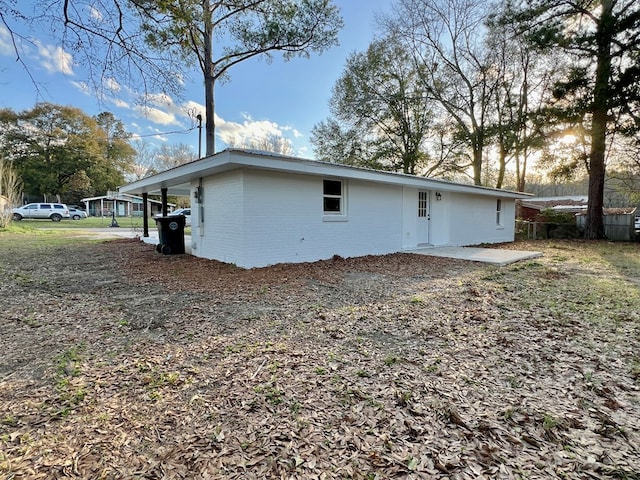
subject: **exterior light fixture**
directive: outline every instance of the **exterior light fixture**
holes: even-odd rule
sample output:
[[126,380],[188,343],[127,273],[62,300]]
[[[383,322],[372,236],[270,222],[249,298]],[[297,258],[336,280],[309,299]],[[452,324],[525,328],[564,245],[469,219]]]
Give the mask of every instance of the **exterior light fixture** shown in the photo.
[[436,192],[435,195],[437,201],[440,201],[442,198],[442,194],[440,192]]

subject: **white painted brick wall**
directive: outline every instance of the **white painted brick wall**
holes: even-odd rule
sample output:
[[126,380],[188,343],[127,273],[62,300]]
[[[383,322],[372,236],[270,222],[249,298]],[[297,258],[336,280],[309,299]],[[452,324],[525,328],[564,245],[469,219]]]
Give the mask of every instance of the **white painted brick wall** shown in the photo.
[[455,246],[476,245],[482,243],[492,243],[509,242],[514,240],[515,200],[502,199],[502,226],[496,225],[496,214],[497,202],[496,198],[465,194],[450,195],[451,199],[449,207],[450,237],[450,244]]
[[[327,221],[322,209],[323,177],[298,174],[288,174],[249,169],[233,171],[204,179],[205,219],[203,237],[194,231],[191,239],[198,244],[193,254],[234,264],[245,268],[258,267],[278,263],[316,261],[337,255],[347,257],[398,252],[416,247],[417,189],[352,180],[346,181],[346,221]],[[502,200],[503,227],[496,227],[496,198],[477,195],[443,192],[441,201],[435,201],[434,191],[430,194],[431,209],[430,243],[434,245],[471,245],[481,243],[513,241],[514,200]]]
[[402,188],[368,183],[350,180],[346,184],[346,221],[327,221],[322,210],[323,177],[315,177],[291,174],[285,175],[253,170],[246,173],[244,213],[246,222],[246,263],[253,265],[265,265],[282,262],[303,262],[329,258],[336,254],[345,257],[394,252],[401,250],[401,234]]
[[204,235],[200,236],[196,231],[192,236],[192,241],[198,242],[198,248],[194,250],[194,254],[206,258],[215,259],[229,263],[237,263],[241,261],[244,248],[243,211],[243,173],[239,169],[213,177],[209,177],[203,180],[204,200]]

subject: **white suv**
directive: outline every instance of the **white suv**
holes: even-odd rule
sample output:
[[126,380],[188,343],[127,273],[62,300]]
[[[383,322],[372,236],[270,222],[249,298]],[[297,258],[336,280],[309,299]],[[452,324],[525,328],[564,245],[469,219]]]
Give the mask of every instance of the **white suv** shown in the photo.
[[23,218],[32,219],[49,219],[55,222],[58,222],[64,218],[68,219],[70,218],[69,209],[65,204],[55,203],[33,203],[18,207],[13,209],[13,219],[20,222]]

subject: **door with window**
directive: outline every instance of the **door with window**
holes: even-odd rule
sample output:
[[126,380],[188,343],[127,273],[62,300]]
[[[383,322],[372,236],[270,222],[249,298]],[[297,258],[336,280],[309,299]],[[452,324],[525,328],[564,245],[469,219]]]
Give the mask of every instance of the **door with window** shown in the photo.
[[429,222],[430,218],[429,209],[429,192],[425,191],[419,191],[418,194],[417,223],[417,244],[429,244]]

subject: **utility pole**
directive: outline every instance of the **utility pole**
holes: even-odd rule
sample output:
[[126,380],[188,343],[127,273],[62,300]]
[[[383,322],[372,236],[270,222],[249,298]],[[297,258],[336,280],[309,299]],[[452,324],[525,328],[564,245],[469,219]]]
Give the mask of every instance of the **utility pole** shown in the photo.
[[198,126],[199,133],[198,137],[199,141],[198,146],[198,159],[202,158],[201,157],[202,145],[201,141],[202,135],[202,116],[199,112],[196,117],[199,123]]

